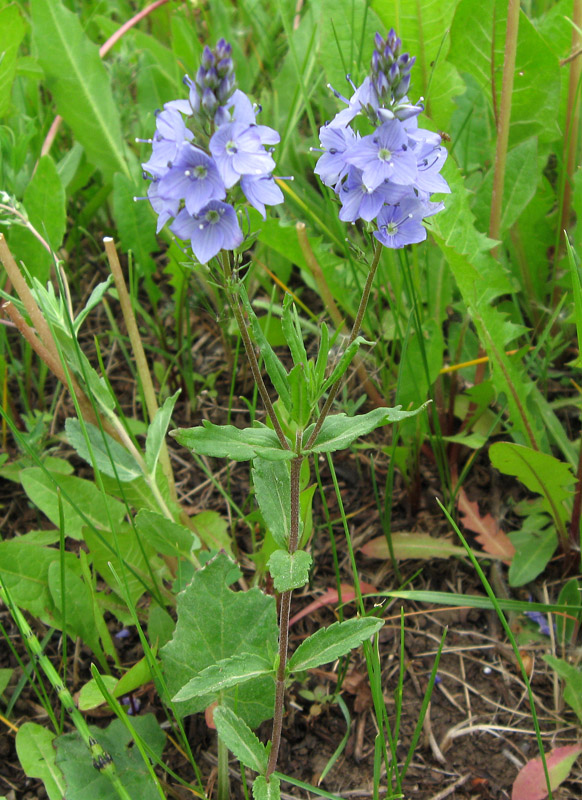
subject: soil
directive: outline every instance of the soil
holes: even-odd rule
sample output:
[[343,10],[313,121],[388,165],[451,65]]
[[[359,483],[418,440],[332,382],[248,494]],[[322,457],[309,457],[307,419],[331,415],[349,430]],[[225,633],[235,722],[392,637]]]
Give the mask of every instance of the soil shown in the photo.
[[[396,726],[396,696],[401,673],[402,712],[396,750],[400,770],[406,761],[441,640],[445,636],[438,668],[436,684],[402,786],[402,796],[422,800],[466,799],[501,800],[509,799],[518,769],[538,753],[527,691],[500,623],[493,612],[432,606],[391,599],[383,603],[386,624],[379,635],[384,697],[391,727]],[[382,590],[395,590],[408,581],[408,588],[484,595],[483,587],[470,564],[456,558],[401,562],[399,581],[389,561],[368,558],[359,551],[363,543],[382,534],[368,457],[360,451],[337,455],[336,465],[362,580]],[[338,704],[325,699],[336,691],[341,664],[310,672],[304,684],[295,684],[288,690],[279,772],[316,785],[346,732],[346,721]],[[365,660],[360,650],[352,654],[340,691],[351,721],[347,744],[320,786],[341,798],[373,797],[373,770],[376,730]],[[554,645],[523,617],[509,618],[514,633],[521,638],[524,661],[529,665],[538,718],[546,752],[553,747],[577,743],[580,734],[574,714],[561,703],[558,683],[542,658]],[[0,716],[0,794],[11,800],[41,800],[47,796],[40,781],[26,777],[15,753],[15,732],[27,720],[50,724],[33,691],[27,683],[9,719]],[[440,487],[431,454],[423,450],[416,492],[409,493],[397,477],[392,520],[393,530],[423,531],[441,539],[452,536],[435,499]],[[202,395],[195,416],[178,407],[175,422],[182,425],[195,424],[202,416],[220,422],[228,405],[229,373],[224,367],[224,349],[211,320],[198,318],[204,344],[196,351],[194,369],[201,373],[224,369],[213,390]],[[506,513],[507,494],[517,490],[501,480],[485,459],[477,462],[464,486],[469,498],[498,519]],[[315,565],[310,585],[293,596],[293,615],[336,585],[331,548],[324,527],[318,527],[311,546]],[[207,480],[172,443],[179,489],[190,512],[213,507],[227,515],[223,498],[208,484],[193,497],[188,491]],[[37,527],[37,515],[18,486],[0,479],[0,504],[4,539]],[[188,736],[207,785],[208,796],[216,795],[216,739],[201,714],[188,718]],[[0,607],[0,618],[14,651],[3,638],[0,648],[0,668],[16,667],[16,681],[22,673],[15,654],[27,663],[28,658],[7,609]],[[337,619],[335,607],[322,605],[292,625],[291,649],[312,633]],[[69,648],[68,685],[75,691],[89,678],[90,653],[82,646]],[[564,564],[558,559],[535,587],[525,587],[533,594],[555,600],[563,582]],[[169,740],[163,758],[185,781],[192,781],[191,767]],[[567,782],[553,794],[556,799],[582,797],[582,769],[575,765]],[[230,472],[229,488],[235,499],[248,496],[248,472],[243,464]],[[164,714],[152,685],[139,692],[140,713],[153,712],[161,722]],[[354,585],[341,524],[335,528],[343,582]],[[127,667],[142,657],[137,638],[119,642],[121,659]],[[135,413],[134,384],[117,380],[115,387],[129,413]],[[121,354],[113,350],[105,360],[111,375],[126,374]],[[243,568],[252,568],[252,562],[243,555],[252,549],[244,531],[236,530]],[[332,519],[339,519],[330,476],[321,464]],[[244,797],[238,763],[231,762],[232,797]],[[64,418],[73,412],[66,397],[59,406],[54,430],[61,431]],[[192,793],[175,783],[165,785],[167,797],[192,798]],[[59,633],[55,632],[46,648],[49,655],[59,661]],[[387,466],[379,454],[374,465],[377,483],[381,487]],[[306,793],[287,783],[282,783],[283,797],[306,797]],[[264,742],[271,734],[267,723],[258,732]],[[93,329],[108,322],[93,315]],[[240,383],[236,392],[249,394],[249,385]],[[243,403],[231,421],[243,420]],[[86,344],[90,350],[94,330],[88,329]],[[47,632],[40,624],[33,623],[40,638]],[[88,717],[91,723],[105,724],[109,719]],[[80,475],[87,469],[74,457]],[[404,651],[400,649],[402,612]],[[387,786],[384,778],[380,796],[386,796]],[[316,504],[315,519],[324,519]],[[462,453],[454,451],[462,469]]]

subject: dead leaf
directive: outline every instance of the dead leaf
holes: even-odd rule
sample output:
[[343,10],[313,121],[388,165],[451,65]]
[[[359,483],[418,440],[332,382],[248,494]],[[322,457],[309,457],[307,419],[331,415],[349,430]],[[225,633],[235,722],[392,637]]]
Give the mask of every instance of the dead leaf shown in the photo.
[[510,564],[515,552],[515,548],[507,535],[501,529],[493,517],[489,514],[481,516],[478,503],[469,501],[465,492],[461,487],[458,496],[457,505],[460,516],[460,521],[465,528],[477,534],[476,541],[482,546],[484,551],[496,558],[503,560],[506,564]]

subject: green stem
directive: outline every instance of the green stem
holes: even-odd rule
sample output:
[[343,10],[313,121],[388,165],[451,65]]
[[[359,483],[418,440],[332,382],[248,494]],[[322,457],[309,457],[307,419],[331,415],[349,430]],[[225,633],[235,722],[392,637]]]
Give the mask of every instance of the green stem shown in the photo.
[[[382,245],[378,243],[375,250],[373,260],[366,281],[358,310],[346,348],[350,346],[356,338],[360,330],[367,306],[372,285],[378,266],[382,249]],[[304,448],[307,450],[313,445],[330,410],[339,390],[341,378],[330,390],[326,401],[312,433]]]
[[218,737],[218,770],[217,793],[217,800],[229,800],[230,794],[230,785],[228,767],[229,755],[228,748],[219,735]]
[[0,589],[0,598],[8,607],[33,658],[39,665],[54,689],[61,704],[66,711],[91,754],[94,768],[110,780],[120,800],[132,800],[129,794],[122,784],[111,755],[107,753],[91,734],[86,721],[77,708],[69,691],[62,682],[55,668],[44,652],[38,639],[33,632],[18,607],[12,602],[4,585]]

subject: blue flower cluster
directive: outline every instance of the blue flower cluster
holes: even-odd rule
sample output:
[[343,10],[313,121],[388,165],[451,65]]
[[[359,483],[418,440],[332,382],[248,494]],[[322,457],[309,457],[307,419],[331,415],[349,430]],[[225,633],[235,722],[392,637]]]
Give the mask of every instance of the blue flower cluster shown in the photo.
[[[319,130],[323,152],[314,170],[325,185],[333,187],[341,202],[340,219],[351,222],[361,219],[370,222],[376,219],[377,229],[373,234],[385,247],[396,248],[422,241],[427,237],[421,220],[442,210],[443,203],[430,202],[430,194],[436,192],[451,192],[448,184],[439,173],[447,157],[440,135],[418,127],[417,116],[423,109],[422,103],[414,105],[409,102],[407,95],[410,84],[410,71],[416,59],[401,53],[401,41],[392,29],[385,40],[377,32],[370,74],[358,89],[352,84],[355,93],[349,100],[334,92],[347,106]],[[358,115],[363,116],[371,131],[364,135],[350,125]]]
[[276,130],[256,123],[256,110],[247,96],[235,87],[235,78],[230,45],[222,38],[213,51],[205,46],[198,72],[192,81],[187,75],[184,80],[189,89],[189,100],[177,100],[166,103],[156,116],[156,131],[152,140],[152,153],[150,159],[141,165],[151,180],[147,195],[158,217],[157,232],[172,218],[170,229],[181,240],[190,240],[193,252],[200,263],[206,263],[223,249],[233,250],[243,242],[243,235],[232,200],[232,190],[238,184],[248,202],[265,217],[265,206],[283,202],[283,194],[271,175],[276,165],[267,146],[277,144],[280,138]]

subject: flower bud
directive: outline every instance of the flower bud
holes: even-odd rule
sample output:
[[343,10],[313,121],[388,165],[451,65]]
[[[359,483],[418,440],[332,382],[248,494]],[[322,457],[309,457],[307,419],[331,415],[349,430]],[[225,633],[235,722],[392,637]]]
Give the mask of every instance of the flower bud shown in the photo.
[[215,94],[210,88],[206,87],[203,92],[201,102],[202,107],[208,116],[211,117],[215,112],[219,104]]
[[410,74],[405,74],[407,75],[403,76],[397,86],[395,87],[393,92],[395,100],[399,100],[403,98],[407,93],[410,86],[411,78]]
[[207,45],[204,48],[201,59],[201,69],[207,70],[214,65],[215,61],[214,55]]
[[230,58],[232,51],[232,45],[223,38],[221,38],[217,43],[215,49],[215,54],[216,58],[220,61],[225,59]]

